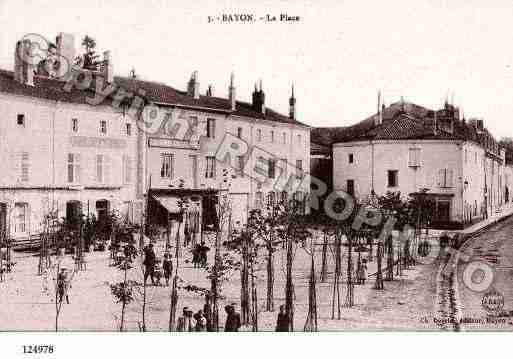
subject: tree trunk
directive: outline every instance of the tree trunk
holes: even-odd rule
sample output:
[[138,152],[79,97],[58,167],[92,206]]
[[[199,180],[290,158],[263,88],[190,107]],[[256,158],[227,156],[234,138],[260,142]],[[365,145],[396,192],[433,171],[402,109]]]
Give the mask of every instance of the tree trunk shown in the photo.
[[[180,251],[180,236],[181,222],[179,221],[177,229],[176,237],[175,260],[176,262],[174,270],[174,275],[173,279],[171,292],[170,297],[170,310],[169,321],[168,325],[169,331],[176,331],[176,313],[178,301],[178,283],[177,285]],[[170,230],[172,225],[169,225]]]
[[274,264],[273,250],[272,242],[267,245],[268,254],[267,257],[267,290],[266,311],[274,311]]
[[287,239],[287,246],[286,269],[286,279],[285,298],[286,302],[285,304],[287,317],[289,321],[289,331],[294,331],[294,290],[292,273],[293,257],[293,238],[289,235]]
[[251,278],[252,308],[252,331],[257,333],[258,329],[258,304],[257,289],[255,281],[255,277],[254,270],[253,261],[251,261]]
[[[120,330],[121,332],[124,331],[124,320],[126,305],[126,301],[125,297],[127,296],[124,296],[122,303],[121,317],[120,324]],[[124,269],[124,273],[123,290],[125,291],[127,290],[126,285],[127,287],[127,266],[125,265]]]
[[387,265],[386,280],[391,282],[394,278],[394,274],[393,269],[394,264],[393,245],[392,236],[388,236],[386,240],[385,239],[385,243],[387,254]]
[[337,229],[334,240],[334,252],[335,266],[333,283],[332,292],[332,314],[331,318],[335,320],[335,305],[337,308],[337,317],[340,321],[341,317],[340,289],[341,265],[341,232]]
[[382,273],[382,264],[383,250],[383,246],[381,241],[379,241],[377,245],[377,269],[375,287],[373,287],[377,290],[383,290],[384,288]]
[[346,301],[345,305],[348,307],[352,307],[354,304],[354,284],[353,271],[352,250],[353,238],[351,234],[347,235],[348,245],[348,250],[347,283],[347,288]]
[[322,283],[325,283],[327,279],[327,257],[328,237],[326,231],[323,231],[323,235],[322,256],[322,262],[321,273],[321,277],[320,279]]
[[315,270],[314,251],[313,253],[314,246],[312,246],[311,261],[311,265],[309,283],[309,306],[307,318],[304,329],[304,331],[317,332],[318,328],[317,323],[317,315],[316,292],[316,285]]

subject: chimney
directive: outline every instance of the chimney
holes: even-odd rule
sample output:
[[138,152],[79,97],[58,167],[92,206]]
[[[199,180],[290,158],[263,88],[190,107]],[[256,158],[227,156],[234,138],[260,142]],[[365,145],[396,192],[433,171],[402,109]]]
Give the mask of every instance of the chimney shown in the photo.
[[254,110],[261,113],[265,115],[266,111],[265,110],[265,93],[263,92],[262,85],[262,80],[260,80],[260,90],[257,90],[257,87],[255,83],[255,89],[252,96],[252,106]]
[[295,120],[296,120],[296,99],[294,93],[294,86],[292,83],[291,96],[289,100],[289,118]]
[[30,86],[34,86],[33,77],[34,79],[34,66],[33,62],[35,58],[31,56],[31,44],[30,40],[26,39],[16,43],[15,56],[14,76],[15,80],[19,82]]
[[191,78],[188,83],[188,85],[187,94],[195,99],[199,99],[199,83],[197,78],[198,76],[198,72],[194,71],[191,76]]
[[[113,83],[114,79],[113,69],[113,65],[110,53],[110,51],[104,51],[103,55],[104,57],[104,61],[102,69],[102,71],[105,81],[110,84]],[[135,70],[134,73],[135,75]]]
[[382,111],[384,107],[382,107],[381,98],[381,90],[378,91],[377,106],[377,115],[375,120],[374,123],[375,126],[382,124],[383,120],[383,115]]
[[234,83],[234,74],[232,71],[230,78],[229,95],[230,107],[232,111],[235,111],[236,109],[236,89]]
[[[59,72],[57,76],[60,78],[64,76],[70,70],[73,63],[76,55],[75,48],[74,36],[68,33],[64,33],[60,32],[56,38],[56,42],[57,52],[58,58],[63,58],[66,60],[60,60],[61,64],[59,67]],[[63,64],[62,61],[67,61],[67,63]]]

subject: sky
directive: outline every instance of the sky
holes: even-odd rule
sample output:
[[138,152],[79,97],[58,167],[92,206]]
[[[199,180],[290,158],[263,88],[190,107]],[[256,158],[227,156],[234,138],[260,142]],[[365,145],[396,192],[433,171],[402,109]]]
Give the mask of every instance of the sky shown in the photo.
[[[28,33],[38,33],[52,41],[60,31],[75,34],[76,49],[81,51],[80,41],[86,33],[96,39],[98,51],[110,50],[114,61],[114,70],[117,75],[128,75],[133,67],[140,78],[165,83],[184,90],[192,72],[197,70],[202,94],[211,83],[216,96],[227,97],[230,74],[234,70],[238,99],[250,102],[253,85],[261,78],[266,96],[266,105],[287,115],[291,83],[295,86],[298,120],[313,126],[348,126],[376,112],[378,90],[382,91],[386,105],[403,99],[432,108],[440,108],[447,97],[463,109],[466,118],[476,117],[483,118],[486,126],[496,137],[513,136],[513,45],[513,7],[510,1],[434,0],[402,1],[257,1],[197,0],[193,2],[153,0],[110,1],[32,0],[0,0],[0,68],[13,69],[15,42]],[[223,14],[253,14],[256,18],[284,14],[301,17],[297,22],[270,22],[208,23],[208,16],[215,17]]]

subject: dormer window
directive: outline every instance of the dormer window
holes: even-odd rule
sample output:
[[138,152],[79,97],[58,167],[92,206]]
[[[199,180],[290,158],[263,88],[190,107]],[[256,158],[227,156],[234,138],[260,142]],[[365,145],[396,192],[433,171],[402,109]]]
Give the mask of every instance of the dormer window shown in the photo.
[[105,135],[106,133],[107,135],[107,122],[105,120],[101,120],[103,121],[100,121],[100,133]]
[[71,122],[71,127],[73,132],[78,132],[78,120],[77,118],[73,118]]
[[21,127],[25,127],[25,115],[23,114],[18,114],[17,117],[17,125]]
[[131,136],[132,130],[131,125],[130,123],[126,123],[125,126],[125,132],[126,136]]

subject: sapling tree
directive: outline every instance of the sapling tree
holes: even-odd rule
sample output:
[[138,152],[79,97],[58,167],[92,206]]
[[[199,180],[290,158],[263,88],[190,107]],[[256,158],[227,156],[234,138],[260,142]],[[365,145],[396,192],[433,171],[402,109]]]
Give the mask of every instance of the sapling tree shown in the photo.
[[128,257],[124,257],[116,266],[119,270],[123,272],[123,281],[116,283],[110,285],[111,292],[115,299],[117,303],[121,303],[121,313],[120,318],[119,331],[124,331],[125,327],[125,314],[127,305],[134,301],[134,288],[139,284],[135,281],[128,279],[128,271],[133,267],[132,262]]

